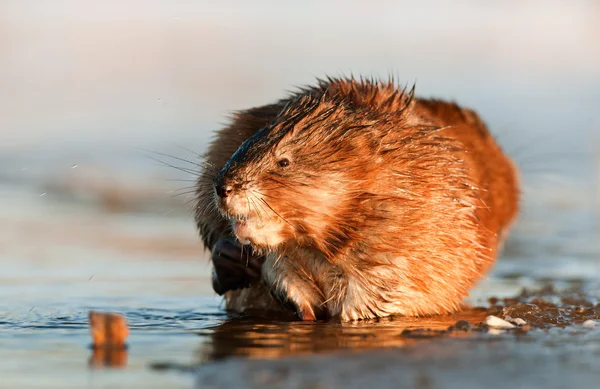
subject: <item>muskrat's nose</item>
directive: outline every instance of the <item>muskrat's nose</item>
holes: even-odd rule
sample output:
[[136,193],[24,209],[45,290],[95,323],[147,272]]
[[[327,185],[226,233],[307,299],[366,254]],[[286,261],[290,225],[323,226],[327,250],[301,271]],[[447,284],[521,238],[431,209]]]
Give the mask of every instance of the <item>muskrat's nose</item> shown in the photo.
[[217,185],[216,186],[216,191],[218,196],[222,198],[225,198],[231,195],[233,191],[233,187],[231,185],[219,184]]

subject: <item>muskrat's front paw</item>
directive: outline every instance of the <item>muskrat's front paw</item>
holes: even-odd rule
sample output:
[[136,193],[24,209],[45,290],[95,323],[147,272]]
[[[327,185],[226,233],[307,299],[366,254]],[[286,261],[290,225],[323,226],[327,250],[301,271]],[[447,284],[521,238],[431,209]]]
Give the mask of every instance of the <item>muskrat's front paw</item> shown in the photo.
[[212,283],[214,291],[218,294],[222,295],[229,290],[233,290],[247,288],[250,284],[259,280],[261,276],[261,266],[265,259],[263,256],[253,255],[250,246],[243,246],[236,240],[232,238],[223,238],[218,240],[211,252],[211,257],[213,264]]
[[296,313],[301,320],[305,321],[309,321],[326,320],[328,317],[328,313],[325,309],[320,309],[320,307],[311,306],[306,304],[300,304],[297,308]]
[[298,296],[298,293],[293,293],[293,297],[286,292],[280,290],[276,292],[272,290],[272,294],[275,299],[279,301],[282,305],[295,312],[299,319],[306,321],[324,320],[328,318],[328,311],[321,305],[312,303],[309,299]]

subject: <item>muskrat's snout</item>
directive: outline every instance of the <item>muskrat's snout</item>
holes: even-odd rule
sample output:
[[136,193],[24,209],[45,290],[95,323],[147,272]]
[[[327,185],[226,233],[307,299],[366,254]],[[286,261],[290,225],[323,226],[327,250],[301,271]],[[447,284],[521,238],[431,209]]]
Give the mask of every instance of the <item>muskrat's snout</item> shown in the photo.
[[241,185],[223,174],[220,174],[214,182],[214,190],[216,194],[215,200],[219,208],[227,215],[232,216],[243,213],[246,211],[240,202],[245,196],[243,195],[244,189]]
[[258,183],[254,180],[250,181],[246,170],[228,169],[226,166],[216,178],[214,182],[214,201],[220,211],[231,223],[233,235],[243,244],[250,244],[256,248],[274,247],[286,240],[289,234],[283,234],[283,229],[287,227],[280,219],[279,213],[269,204],[268,200],[263,198],[263,194],[258,187]]
[[242,221],[252,216],[254,212],[249,199],[249,182],[242,182],[239,177],[233,174],[229,171],[223,170],[214,181],[214,191],[216,195],[214,198],[215,203],[220,211],[227,217],[232,220]]
[[214,190],[219,200],[223,201],[228,198],[232,197],[238,192],[242,189],[238,181],[232,175],[230,170],[228,166],[225,166],[214,179]]
[[223,198],[227,197],[232,194],[233,188],[231,184],[225,177],[226,171],[226,167],[224,167],[215,178],[213,184],[216,193],[219,198]]
[[221,198],[225,198],[233,194],[233,186],[225,183],[221,180],[215,184],[215,189],[217,196]]

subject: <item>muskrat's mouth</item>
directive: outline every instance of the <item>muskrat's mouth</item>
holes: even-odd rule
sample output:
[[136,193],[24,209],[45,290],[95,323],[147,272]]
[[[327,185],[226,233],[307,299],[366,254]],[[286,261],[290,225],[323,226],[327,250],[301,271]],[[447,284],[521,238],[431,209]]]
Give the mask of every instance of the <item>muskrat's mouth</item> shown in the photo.
[[249,217],[248,215],[244,215],[240,214],[241,215],[234,215],[230,216],[230,219],[234,222],[246,223]]
[[253,222],[253,216],[246,214],[238,214],[234,215],[228,215],[233,224],[233,231],[239,241],[243,244],[252,244],[251,237],[253,228],[248,225]]
[[[230,221],[231,222],[235,224],[246,224],[254,222],[257,218],[257,215],[253,214],[254,213],[251,213],[247,214],[226,214],[227,217]],[[259,227],[261,226],[256,226]]]
[[274,247],[282,243],[284,239],[281,234],[281,226],[276,217],[251,211],[249,212],[237,213],[233,210],[224,214],[229,220],[234,235],[242,245],[250,245],[255,248],[261,248]]

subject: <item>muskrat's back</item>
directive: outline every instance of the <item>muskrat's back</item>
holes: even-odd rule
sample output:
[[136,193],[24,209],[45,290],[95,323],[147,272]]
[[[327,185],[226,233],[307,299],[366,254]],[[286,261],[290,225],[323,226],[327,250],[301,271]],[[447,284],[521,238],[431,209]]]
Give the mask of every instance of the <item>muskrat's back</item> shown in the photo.
[[447,136],[458,139],[463,146],[464,158],[470,158],[474,167],[471,172],[474,179],[481,187],[480,194],[486,206],[477,210],[483,226],[491,231],[496,231],[500,238],[498,243],[502,243],[507,231],[518,211],[519,201],[519,186],[517,169],[511,160],[501,149],[477,113],[469,109],[460,107],[456,104],[433,99],[419,99],[417,103],[417,111],[421,115],[439,123],[448,128],[443,131]]
[[[222,273],[234,268],[227,262],[221,267],[223,251],[217,249],[219,240],[240,237],[256,246],[263,253],[254,257],[262,266],[262,274],[238,290],[234,282],[225,295],[228,309],[239,311],[251,309],[279,309],[290,304],[304,320],[333,316],[348,320],[397,314],[424,315],[456,311],[466,293],[495,260],[497,249],[518,210],[518,181],[515,167],[498,146],[479,117],[472,111],[447,102],[414,98],[390,84],[350,80],[329,80],[274,104],[238,113],[230,126],[219,131],[206,156],[210,167],[199,178],[196,220],[206,247],[212,250],[215,267]],[[314,170],[302,172],[307,162],[285,158],[286,171],[276,172],[277,166],[260,155],[290,150],[293,155],[311,156],[302,147],[321,150],[324,175],[340,181],[339,187],[317,177]],[[229,195],[223,188],[235,188],[248,197],[239,180],[242,175],[256,180],[261,204],[244,203],[249,211],[241,211],[234,192]],[[340,143],[318,133],[329,124],[351,128],[344,131],[362,131]],[[266,172],[278,173],[280,185],[290,185],[286,196],[262,182],[275,182]],[[327,161],[328,148],[324,141],[336,146]],[[372,137],[380,146],[368,144]],[[303,173],[313,178],[301,179]],[[361,147],[346,146],[354,142]]]

